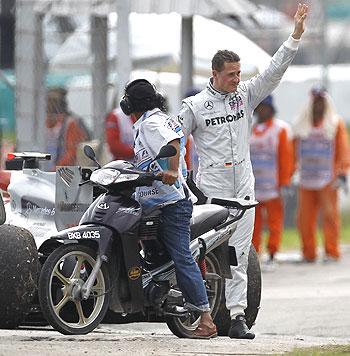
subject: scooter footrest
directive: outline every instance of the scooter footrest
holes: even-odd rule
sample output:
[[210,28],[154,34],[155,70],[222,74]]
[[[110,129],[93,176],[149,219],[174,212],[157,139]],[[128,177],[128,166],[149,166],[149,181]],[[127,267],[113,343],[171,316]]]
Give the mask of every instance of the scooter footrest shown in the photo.
[[171,306],[165,310],[164,314],[167,315],[178,317],[187,317],[189,314],[189,310],[186,308],[179,306]]
[[215,273],[206,273],[205,276],[205,280],[220,280],[221,278],[221,276]]

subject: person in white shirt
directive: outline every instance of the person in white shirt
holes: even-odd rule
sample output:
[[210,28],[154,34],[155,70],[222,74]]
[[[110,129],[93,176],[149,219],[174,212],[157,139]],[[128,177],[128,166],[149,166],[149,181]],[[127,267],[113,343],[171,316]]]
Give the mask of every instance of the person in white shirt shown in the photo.
[[[138,167],[145,170],[150,166],[151,171],[162,176],[162,182],[156,180],[151,187],[139,187],[136,191],[136,198],[143,208],[160,207],[162,211],[162,231],[160,237],[174,263],[178,285],[185,299],[187,308],[200,313],[201,317],[198,325],[191,337],[205,339],[216,337],[218,332],[210,314],[210,308],[206,291],[200,270],[192,255],[189,247],[190,237],[190,222],[192,214],[192,204],[185,181],[186,175],[186,166],[184,158],[184,148],[185,140],[180,125],[159,109],[162,105],[162,97],[155,89],[153,85],[144,79],[137,79],[126,86],[124,96],[119,105],[126,115],[133,114],[137,121],[134,125],[134,144],[135,162]],[[162,147],[167,144],[173,145],[177,151],[176,155],[167,159],[160,159],[151,163]]]

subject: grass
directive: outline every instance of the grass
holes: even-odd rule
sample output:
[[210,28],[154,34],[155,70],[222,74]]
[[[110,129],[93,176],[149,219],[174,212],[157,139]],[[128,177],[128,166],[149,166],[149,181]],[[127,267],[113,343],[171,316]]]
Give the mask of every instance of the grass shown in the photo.
[[[288,228],[284,230],[281,245],[280,251],[296,250],[300,251],[300,239],[296,228]],[[347,215],[342,217],[341,231],[341,235],[340,240],[341,244],[350,244],[350,219]],[[321,230],[319,229],[317,233],[318,243],[319,247],[323,245],[323,235]],[[264,237],[266,238],[266,233]]]
[[344,355],[350,355],[350,345],[325,345],[323,346],[314,347],[308,348],[294,349],[294,350],[285,354],[295,356],[317,356],[321,355],[323,356]]

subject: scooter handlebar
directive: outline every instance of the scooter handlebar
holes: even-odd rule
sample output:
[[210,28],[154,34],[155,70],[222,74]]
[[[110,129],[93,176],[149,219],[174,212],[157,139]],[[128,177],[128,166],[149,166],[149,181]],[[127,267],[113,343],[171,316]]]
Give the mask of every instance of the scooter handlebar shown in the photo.
[[154,180],[158,181],[162,181],[162,176],[154,176]]

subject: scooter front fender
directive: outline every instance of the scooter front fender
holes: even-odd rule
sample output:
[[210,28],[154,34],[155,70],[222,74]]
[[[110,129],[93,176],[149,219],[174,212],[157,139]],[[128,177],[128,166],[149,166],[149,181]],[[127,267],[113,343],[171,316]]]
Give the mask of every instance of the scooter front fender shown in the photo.
[[87,240],[94,241],[98,244],[98,254],[101,256],[102,260],[107,261],[111,251],[113,231],[109,228],[101,225],[89,224],[87,225],[81,225],[60,231],[50,239],[82,242]]
[[[142,266],[140,265],[139,248],[137,236],[133,233],[119,235],[122,248],[122,257],[124,265],[122,269],[126,275],[127,291],[123,301],[120,300],[120,295],[126,292],[118,290],[124,286],[118,284],[113,290],[112,299],[110,307],[114,311],[130,313],[138,312],[143,310]],[[113,241],[113,235],[118,233],[103,225],[91,224],[86,224],[63,230],[51,237],[51,239],[82,243],[89,241],[95,241],[98,245],[98,253],[103,262],[108,262],[111,256]],[[114,275],[118,271],[113,271]]]

